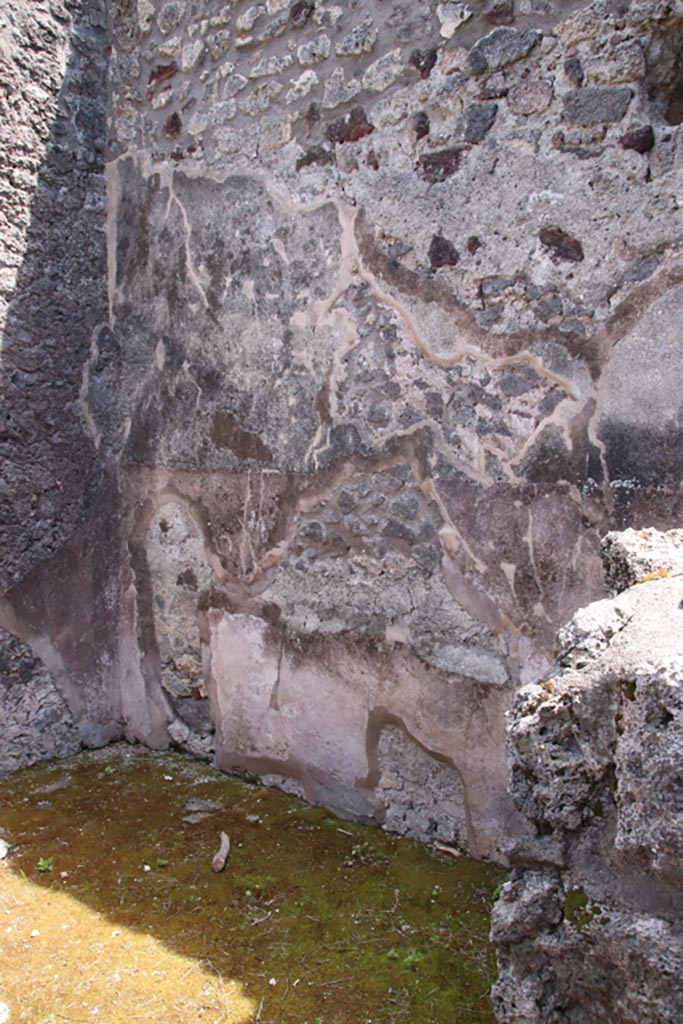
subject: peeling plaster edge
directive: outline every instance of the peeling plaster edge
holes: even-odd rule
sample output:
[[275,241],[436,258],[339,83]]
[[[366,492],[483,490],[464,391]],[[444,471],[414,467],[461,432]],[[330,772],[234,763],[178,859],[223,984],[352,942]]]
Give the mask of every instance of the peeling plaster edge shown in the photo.
[[48,635],[40,632],[32,627],[16,614],[8,598],[0,598],[0,625],[28,646],[36,658],[40,660],[52,677],[76,724],[86,716],[86,705],[83,695],[68,673],[61,655]]

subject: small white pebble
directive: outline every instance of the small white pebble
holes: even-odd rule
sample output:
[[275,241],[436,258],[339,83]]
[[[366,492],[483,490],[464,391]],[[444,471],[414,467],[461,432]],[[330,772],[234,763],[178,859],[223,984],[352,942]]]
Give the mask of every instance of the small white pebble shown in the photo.
[[274,978],[270,978],[269,980],[269,984],[272,988],[273,987],[277,984],[277,980]]
[[145,872],[149,872],[151,869],[152,868],[148,865],[147,864],[143,865],[143,871]]
[[173,781],[173,777],[169,775],[164,775],[163,777],[165,781]]
[[30,937],[33,938],[38,937],[40,934],[39,930],[35,929],[30,933]]

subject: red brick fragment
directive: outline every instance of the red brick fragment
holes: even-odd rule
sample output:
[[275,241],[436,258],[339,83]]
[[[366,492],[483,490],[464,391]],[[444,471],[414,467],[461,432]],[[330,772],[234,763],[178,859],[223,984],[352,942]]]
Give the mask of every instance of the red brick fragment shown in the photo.
[[440,235],[434,235],[431,241],[428,254],[432,270],[445,266],[452,266],[456,265],[459,259],[459,254],[452,243],[447,239]]
[[581,242],[557,226],[542,228],[539,233],[539,238],[544,247],[550,250],[551,256],[556,259],[578,262],[583,261],[584,254]]
[[640,128],[629,131],[620,137],[620,144],[625,149],[632,149],[640,154],[644,154],[650,152],[654,146],[655,142],[654,133],[651,124]]
[[357,105],[346,116],[329,124],[326,129],[325,135],[331,142],[341,144],[357,141],[370,134],[374,131],[374,126],[368,122],[364,109]]
[[176,138],[180,135],[182,128],[182,122],[178,112],[173,112],[165,121],[163,129],[165,135],[169,138]]
[[165,65],[160,64],[153,68],[149,76],[148,84],[151,85],[157,83],[166,81],[172,78],[178,72],[178,64],[174,60]]
[[455,173],[460,167],[461,154],[460,150],[450,148],[423,154],[418,161],[418,169],[426,180],[431,183],[437,183],[442,182]]
[[434,49],[428,49],[424,50],[414,49],[409,56],[409,63],[419,71],[422,79],[428,78],[437,61],[437,51]]

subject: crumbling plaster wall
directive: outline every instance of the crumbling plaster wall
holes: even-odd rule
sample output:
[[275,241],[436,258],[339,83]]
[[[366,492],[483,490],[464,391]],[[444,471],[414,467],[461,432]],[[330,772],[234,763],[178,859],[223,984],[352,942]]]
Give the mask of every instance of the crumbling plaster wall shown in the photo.
[[[683,6],[674,3],[448,2],[179,2],[111,0],[110,124],[106,168],[106,267],[100,190],[84,255],[98,293],[75,289],[86,314],[65,375],[80,404],[68,404],[80,441],[68,453],[80,509],[58,540],[81,537],[81,557],[61,548],[69,573],[95,579],[88,593],[107,634],[126,735],[160,747],[171,742],[227,767],[251,771],[349,814],[377,819],[424,837],[434,833],[486,856],[504,856],[505,837],[524,827],[506,792],[504,717],[520,684],[539,677],[551,661],[556,627],[603,590],[597,539],[614,524],[670,525],[680,512],[681,426],[680,91]],[[26,557],[48,579],[56,576],[36,539]],[[52,595],[38,619],[72,611]],[[99,647],[99,634],[87,623],[82,642]],[[49,632],[60,652],[63,624]],[[120,572],[107,577],[105,550]],[[101,189],[99,156],[91,179]],[[433,807],[443,779],[442,812]]]
[[598,537],[614,523],[670,523],[680,508],[682,353],[680,236],[681,132],[677,125],[683,7],[669,3],[349,3],[146,3],[114,4],[113,123],[118,148],[108,164],[112,359],[89,373],[88,409],[103,442],[119,452],[130,569],[128,583],[129,731],[138,738],[166,743],[169,716],[173,741],[233,767],[296,786],[310,798],[426,836],[438,815],[413,807],[425,756],[449,774],[442,816],[452,840],[479,854],[501,856],[504,837],[520,827],[507,798],[502,720],[517,688],[549,666],[557,626],[602,591]]

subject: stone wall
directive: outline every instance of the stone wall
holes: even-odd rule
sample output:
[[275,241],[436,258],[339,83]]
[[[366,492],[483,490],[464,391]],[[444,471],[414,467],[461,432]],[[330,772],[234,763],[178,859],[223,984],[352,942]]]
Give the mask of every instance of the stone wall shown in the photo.
[[0,426],[0,676],[0,774],[40,757],[69,754],[85,743],[102,743],[121,731],[113,625],[118,614],[118,551],[115,467],[99,446],[81,400],[83,373],[94,340],[108,323],[104,161],[108,55],[107,17],[103,1],[35,0],[30,3],[0,3],[0,356],[2,422]]
[[[177,743],[224,765],[289,782],[339,811],[425,832],[440,812],[457,842],[476,853],[501,857],[501,837],[522,827],[507,798],[502,718],[518,687],[547,669],[558,625],[603,590],[597,540],[611,525],[670,523],[677,513],[681,463],[681,329],[679,64],[683,14],[670,4],[452,3],[155,3],[115,4],[111,102],[118,149],[108,165],[111,299],[115,358],[89,373],[88,410],[104,442],[120,453],[123,506],[130,556],[127,590],[127,728],[138,739]],[[422,757],[445,786],[441,813],[416,778],[430,778]]]
[[[597,540],[614,525],[670,525],[680,511],[683,265],[680,258],[680,60],[683,8],[674,3],[448,2],[245,2],[112,0],[106,266],[108,321],[73,356],[79,375],[79,424],[90,453],[73,464],[117,467],[121,544],[118,612],[108,612],[127,736],[157,746],[173,744],[230,768],[253,772],[347,813],[426,833],[441,816],[454,840],[478,855],[502,857],[502,839],[526,827],[507,795],[503,718],[521,684],[540,677],[551,662],[555,631],[575,610],[603,592]],[[112,509],[105,474],[95,492]],[[433,799],[443,781],[443,807]]]
[[631,531],[608,535],[604,548],[608,579],[623,592],[582,609],[558,635],[558,669],[546,680],[522,689],[510,718],[509,735],[515,801],[534,826],[537,838],[514,844],[510,850],[515,868],[494,909],[492,935],[498,949],[500,975],[494,990],[494,1002],[501,1024],[602,1024],[676,1024],[683,1016],[683,948],[681,884],[683,873],[683,634],[683,532]]

